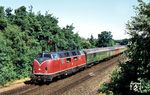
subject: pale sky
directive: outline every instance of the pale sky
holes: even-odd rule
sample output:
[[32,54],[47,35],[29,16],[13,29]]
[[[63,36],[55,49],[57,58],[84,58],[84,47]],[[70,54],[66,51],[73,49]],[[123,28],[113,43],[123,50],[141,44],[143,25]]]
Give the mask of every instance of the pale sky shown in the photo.
[[15,9],[23,5],[27,7],[31,5],[33,6],[33,10],[36,14],[39,10],[43,14],[47,11],[49,11],[49,13],[58,18],[60,27],[63,27],[67,25],[71,25],[73,23],[74,28],[75,26],[75,32],[79,32],[78,33],[81,37],[88,38],[92,35],[91,34],[96,38],[97,38],[97,35],[101,33],[103,31],[111,31],[114,39],[120,39],[127,38],[128,36],[125,32],[125,23],[126,25],[127,21],[131,19],[131,16],[135,16],[134,15],[135,10],[133,9],[133,5],[137,5],[137,0],[0,0],[0,6],[4,6],[5,8],[10,7],[13,9]]

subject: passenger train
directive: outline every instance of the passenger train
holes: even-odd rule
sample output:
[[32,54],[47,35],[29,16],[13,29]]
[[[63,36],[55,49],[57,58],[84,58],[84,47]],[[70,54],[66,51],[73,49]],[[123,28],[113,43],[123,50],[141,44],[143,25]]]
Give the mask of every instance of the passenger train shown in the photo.
[[61,76],[65,76],[72,73],[76,72],[81,69],[85,68],[95,63],[105,59],[119,54],[124,52],[126,50],[126,46],[118,46],[114,47],[110,47],[96,48],[80,50],[73,50],[69,51],[55,52],[43,53],[39,53],[35,59],[34,60],[32,64],[32,71],[31,80],[35,82],[40,81],[46,82],[51,81],[52,81],[53,78]]

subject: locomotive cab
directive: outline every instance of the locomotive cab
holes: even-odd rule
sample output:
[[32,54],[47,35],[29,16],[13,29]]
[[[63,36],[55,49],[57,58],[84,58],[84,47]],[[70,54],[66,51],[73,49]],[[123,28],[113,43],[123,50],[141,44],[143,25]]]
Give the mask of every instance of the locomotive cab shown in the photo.
[[47,66],[48,64],[51,60],[52,59],[51,54],[47,53],[42,53],[38,54],[38,56],[34,59],[33,66],[33,72],[34,74],[38,74],[47,73],[48,69]]
[[39,53],[38,55],[34,60],[32,67],[32,74],[31,79],[42,81],[40,80],[48,81],[44,79],[48,79],[51,80],[51,78],[52,77],[48,76],[49,71],[50,73],[50,68],[48,67],[50,67],[52,62],[51,62],[54,57],[56,58],[57,56],[53,54],[49,53]]

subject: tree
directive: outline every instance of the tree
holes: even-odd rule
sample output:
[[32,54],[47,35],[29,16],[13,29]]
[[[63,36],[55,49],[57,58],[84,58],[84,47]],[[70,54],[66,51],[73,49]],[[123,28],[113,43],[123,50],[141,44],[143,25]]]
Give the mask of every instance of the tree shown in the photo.
[[120,45],[127,45],[129,40],[130,39],[125,39],[127,38],[120,40],[116,40],[114,41]]
[[112,42],[111,44],[112,40],[112,36],[110,31],[108,32],[109,31],[105,31],[101,32],[101,34],[98,34],[98,39],[97,46],[100,47],[105,47],[112,46]]
[[62,28],[58,25],[58,18],[47,12],[44,15],[39,12],[35,14],[32,9],[34,7],[30,6],[28,13],[26,6],[22,6],[16,9],[15,9],[14,13],[13,13],[11,8],[7,8],[4,12],[4,7],[0,7],[0,73],[0,85],[3,85],[9,81],[26,77],[30,77],[29,76],[31,72],[31,65],[33,60],[38,53],[43,52],[52,52],[56,50],[57,48],[57,51],[70,50],[80,49],[85,48],[90,48],[91,46],[90,42],[88,40],[84,39],[81,38],[78,33],[74,33],[74,28],[73,24],[67,26]]
[[96,43],[96,38],[95,40],[92,34],[91,37],[89,40],[90,44],[91,42],[92,47],[95,47]]
[[5,14],[4,9],[4,7],[0,6],[0,18],[4,18]]
[[27,29],[29,24],[28,20],[27,19],[27,14],[26,7],[24,6],[23,6],[19,7],[19,8],[15,10],[15,15],[14,20],[15,18],[14,23],[19,26],[20,26],[23,31]]
[[81,43],[83,48],[86,49],[93,47],[92,46],[90,42],[85,39],[84,40],[83,38]]
[[4,7],[0,6],[0,30],[4,30],[7,26],[7,22],[5,16]]
[[38,51],[39,53],[39,47],[37,41],[32,38],[33,37],[28,36],[26,32],[21,31],[21,30],[18,26],[14,25],[9,25],[5,30],[3,34],[3,35],[9,43],[7,44],[9,48],[10,48],[14,51],[13,52],[11,55],[11,61],[16,68],[13,70],[17,73],[21,73],[15,77],[20,78],[25,76],[28,76],[31,69],[30,65],[32,60],[33,60],[33,58]]
[[[150,43],[150,20],[150,3],[146,3],[141,0],[138,0],[139,4],[135,9],[136,11],[136,16],[131,19],[128,23],[127,25],[128,33],[131,37],[129,40],[128,48],[128,52],[127,55],[129,59],[126,63],[122,64],[120,64],[119,69],[112,74],[111,81],[112,82],[104,84],[100,91],[108,93],[112,93],[118,95],[142,95],[144,94],[149,95],[150,93]],[[140,87],[142,89],[136,89],[138,90],[133,89],[130,89],[131,85],[131,83],[141,83],[141,85],[137,87],[139,88]]]
[[14,72],[15,67],[12,62],[11,57],[12,59],[12,54],[14,53],[12,48],[11,48],[7,45],[11,42],[7,41],[6,40],[6,39],[3,34],[4,33],[0,32],[0,73],[1,71],[0,75],[1,79],[0,77],[0,84],[3,85],[9,81],[13,79],[15,79],[16,74],[15,70]]
[[7,17],[8,15],[8,17],[12,15],[11,11],[12,13],[12,9],[10,7],[5,10],[6,14]]

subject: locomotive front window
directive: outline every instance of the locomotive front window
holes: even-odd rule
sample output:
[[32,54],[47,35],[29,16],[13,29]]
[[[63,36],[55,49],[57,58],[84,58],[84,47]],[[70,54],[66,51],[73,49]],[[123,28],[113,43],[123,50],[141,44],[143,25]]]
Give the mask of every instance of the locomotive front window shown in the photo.
[[51,55],[49,54],[44,54],[44,58],[51,58]]
[[42,53],[38,54],[38,55],[36,59],[38,60],[39,64],[40,63],[46,60],[51,59],[51,54],[45,53]]
[[38,54],[37,58],[42,58],[43,54],[41,53],[39,54]]

